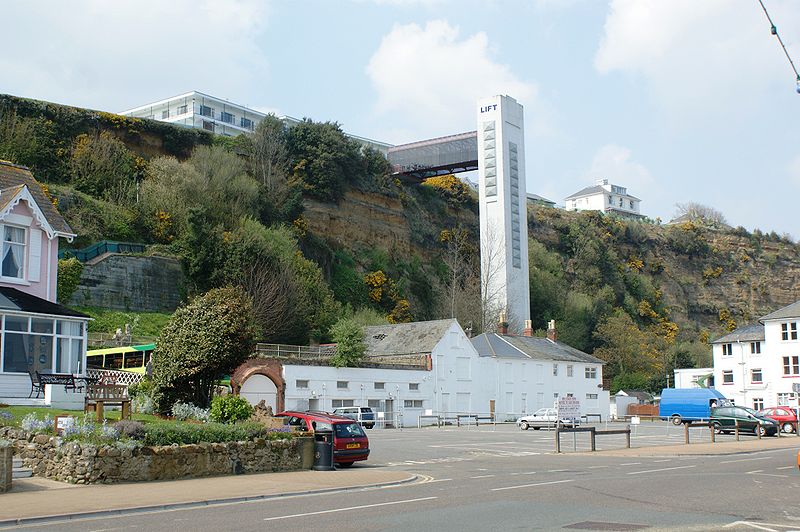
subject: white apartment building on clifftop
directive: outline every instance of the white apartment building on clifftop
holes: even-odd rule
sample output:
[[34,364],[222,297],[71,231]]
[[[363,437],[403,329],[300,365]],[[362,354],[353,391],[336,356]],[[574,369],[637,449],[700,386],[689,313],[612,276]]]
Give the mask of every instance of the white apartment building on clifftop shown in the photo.
[[[150,119],[208,131],[222,136],[234,136],[244,133],[251,133],[259,122],[268,115],[259,111],[196,91],[190,92],[120,112],[122,116]],[[391,144],[350,134],[345,134],[363,146],[375,149],[386,155]],[[288,128],[298,124],[301,120],[287,116],[280,116],[279,118]]]
[[590,210],[616,214],[622,216],[638,218],[643,217],[640,213],[640,206],[641,200],[627,193],[627,188],[611,184],[606,178],[597,181],[596,185],[582,189],[578,192],[567,197],[565,203],[566,210],[575,211]]

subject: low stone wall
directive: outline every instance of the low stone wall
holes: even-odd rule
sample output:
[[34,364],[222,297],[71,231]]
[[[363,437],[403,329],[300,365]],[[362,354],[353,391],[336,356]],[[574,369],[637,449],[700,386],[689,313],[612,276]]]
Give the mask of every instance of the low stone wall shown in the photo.
[[13,448],[10,442],[0,440],[0,493],[6,492],[11,490],[13,462]]
[[77,484],[164,480],[207,476],[310,469],[313,464],[313,439],[308,437],[272,441],[261,439],[245,442],[213,443],[147,447],[136,447],[119,444],[115,446],[98,446],[86,443],[64,442],[60,438],[44,434],[32,435],[18,429],[4,430],[0,427],[0,436],[12,439],[18,455],[34,475]]

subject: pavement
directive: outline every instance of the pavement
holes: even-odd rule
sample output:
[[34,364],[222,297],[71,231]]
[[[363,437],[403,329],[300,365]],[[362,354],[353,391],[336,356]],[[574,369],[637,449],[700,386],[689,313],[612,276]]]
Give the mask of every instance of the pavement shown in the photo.
[[[12,491],[0,495],[0,528],[33,523],[105,516],[127,513],[206,506],[353,489],[409,483],[418,479],[415,474],[383,468],[357,465],[351,469],[341,469],[334,471],[302,471],[279,473],[271,473],[107,485],[73,485],[36,477],[13,480]],[[777,438],[744,438],[740,441],[710,442],[603,450],[592,453],[569,453],[602,456],[652,457],[698,455],[727,455],[779,449],[800,448],[800,438],[792,436]]]
[[400,484],[416,480],[416,475],[400,471],[355,466],[354,468],[334,471],[304,471],[257,474],[107,485],[74,485],[36,477],[13,480],[11,491],[0,495],[0,528],[32,523],[83,518],[139,511],[150,511],[259,500],[296,495]]

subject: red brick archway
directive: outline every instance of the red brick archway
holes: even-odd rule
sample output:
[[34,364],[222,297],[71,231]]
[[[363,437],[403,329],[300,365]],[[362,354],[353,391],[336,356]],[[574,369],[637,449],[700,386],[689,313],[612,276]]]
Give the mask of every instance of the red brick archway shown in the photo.
[[285,382],[282,376],[282,365],[279,361],[272,359],[256,359],[255,358],[247,361],[236,368],[231,376],[231,386],[234,394],[238,395],[242,385],[249,377],[257,374],[262,375],[270,379],[275,385],[277,390],[276,403],[276,413],[285,410]]

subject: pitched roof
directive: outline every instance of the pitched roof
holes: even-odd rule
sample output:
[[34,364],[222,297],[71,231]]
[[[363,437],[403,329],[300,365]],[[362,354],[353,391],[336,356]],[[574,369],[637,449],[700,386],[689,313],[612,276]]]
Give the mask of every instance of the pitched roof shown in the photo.
[[547,360],[600,364],[606,364],[602,360],[558,341],[554,342],[546,338],[519,336],[502,335],[495,333],[484,333],[472,339],[472,343],[480,356],[523,359]]
[[634,397],[641,401],[651,401],[653,398],[652,394],[645,391],[639,390],[621,390],[619,391],[630,397]]
[[760,323],[753,324],[750,324],[740,327],[729,333],[711,342],[711,344],[731,343],[741,341],[763,341],[765,338],[764,326]]
[[458,322],[454,319],[441,320],[372,326],[364,327],[364,341],[366,345],[366,356],[420,354],[430,354],[452,325]]
[[49,226],[61,236],[71,237],[76,235],[50,200],[45,194],[40,183],[34,177],[28,168],[5,161],[0,160],[0,211],[8,206],[10,201],[17,197],[26,187]]
[[553,205],[555,205],[555,202],[551,200],[545,198],[539,195],[532,193],[527,193],[527,196],[526,194],[528,200],[541,202]]
[[[567,200],[587,196],[598,194],[608,194],[612,192],[604,188],[600,185],[593,185],[585,188],[565,198]],[[623,197],[641,201],[640,199],[636,197],[631,195],[626,192]]]
[[796,302],[775,311],[760,318],[759,321],[763,323],[764,321],[769,320],[788,318],[796,318],[800,317],[800,301]]
[[4,287],[0,286],[0,310],[4,310],[61,316],[83,318],[89,319],[90,316],[63,306],[32,295],[11,287]]

